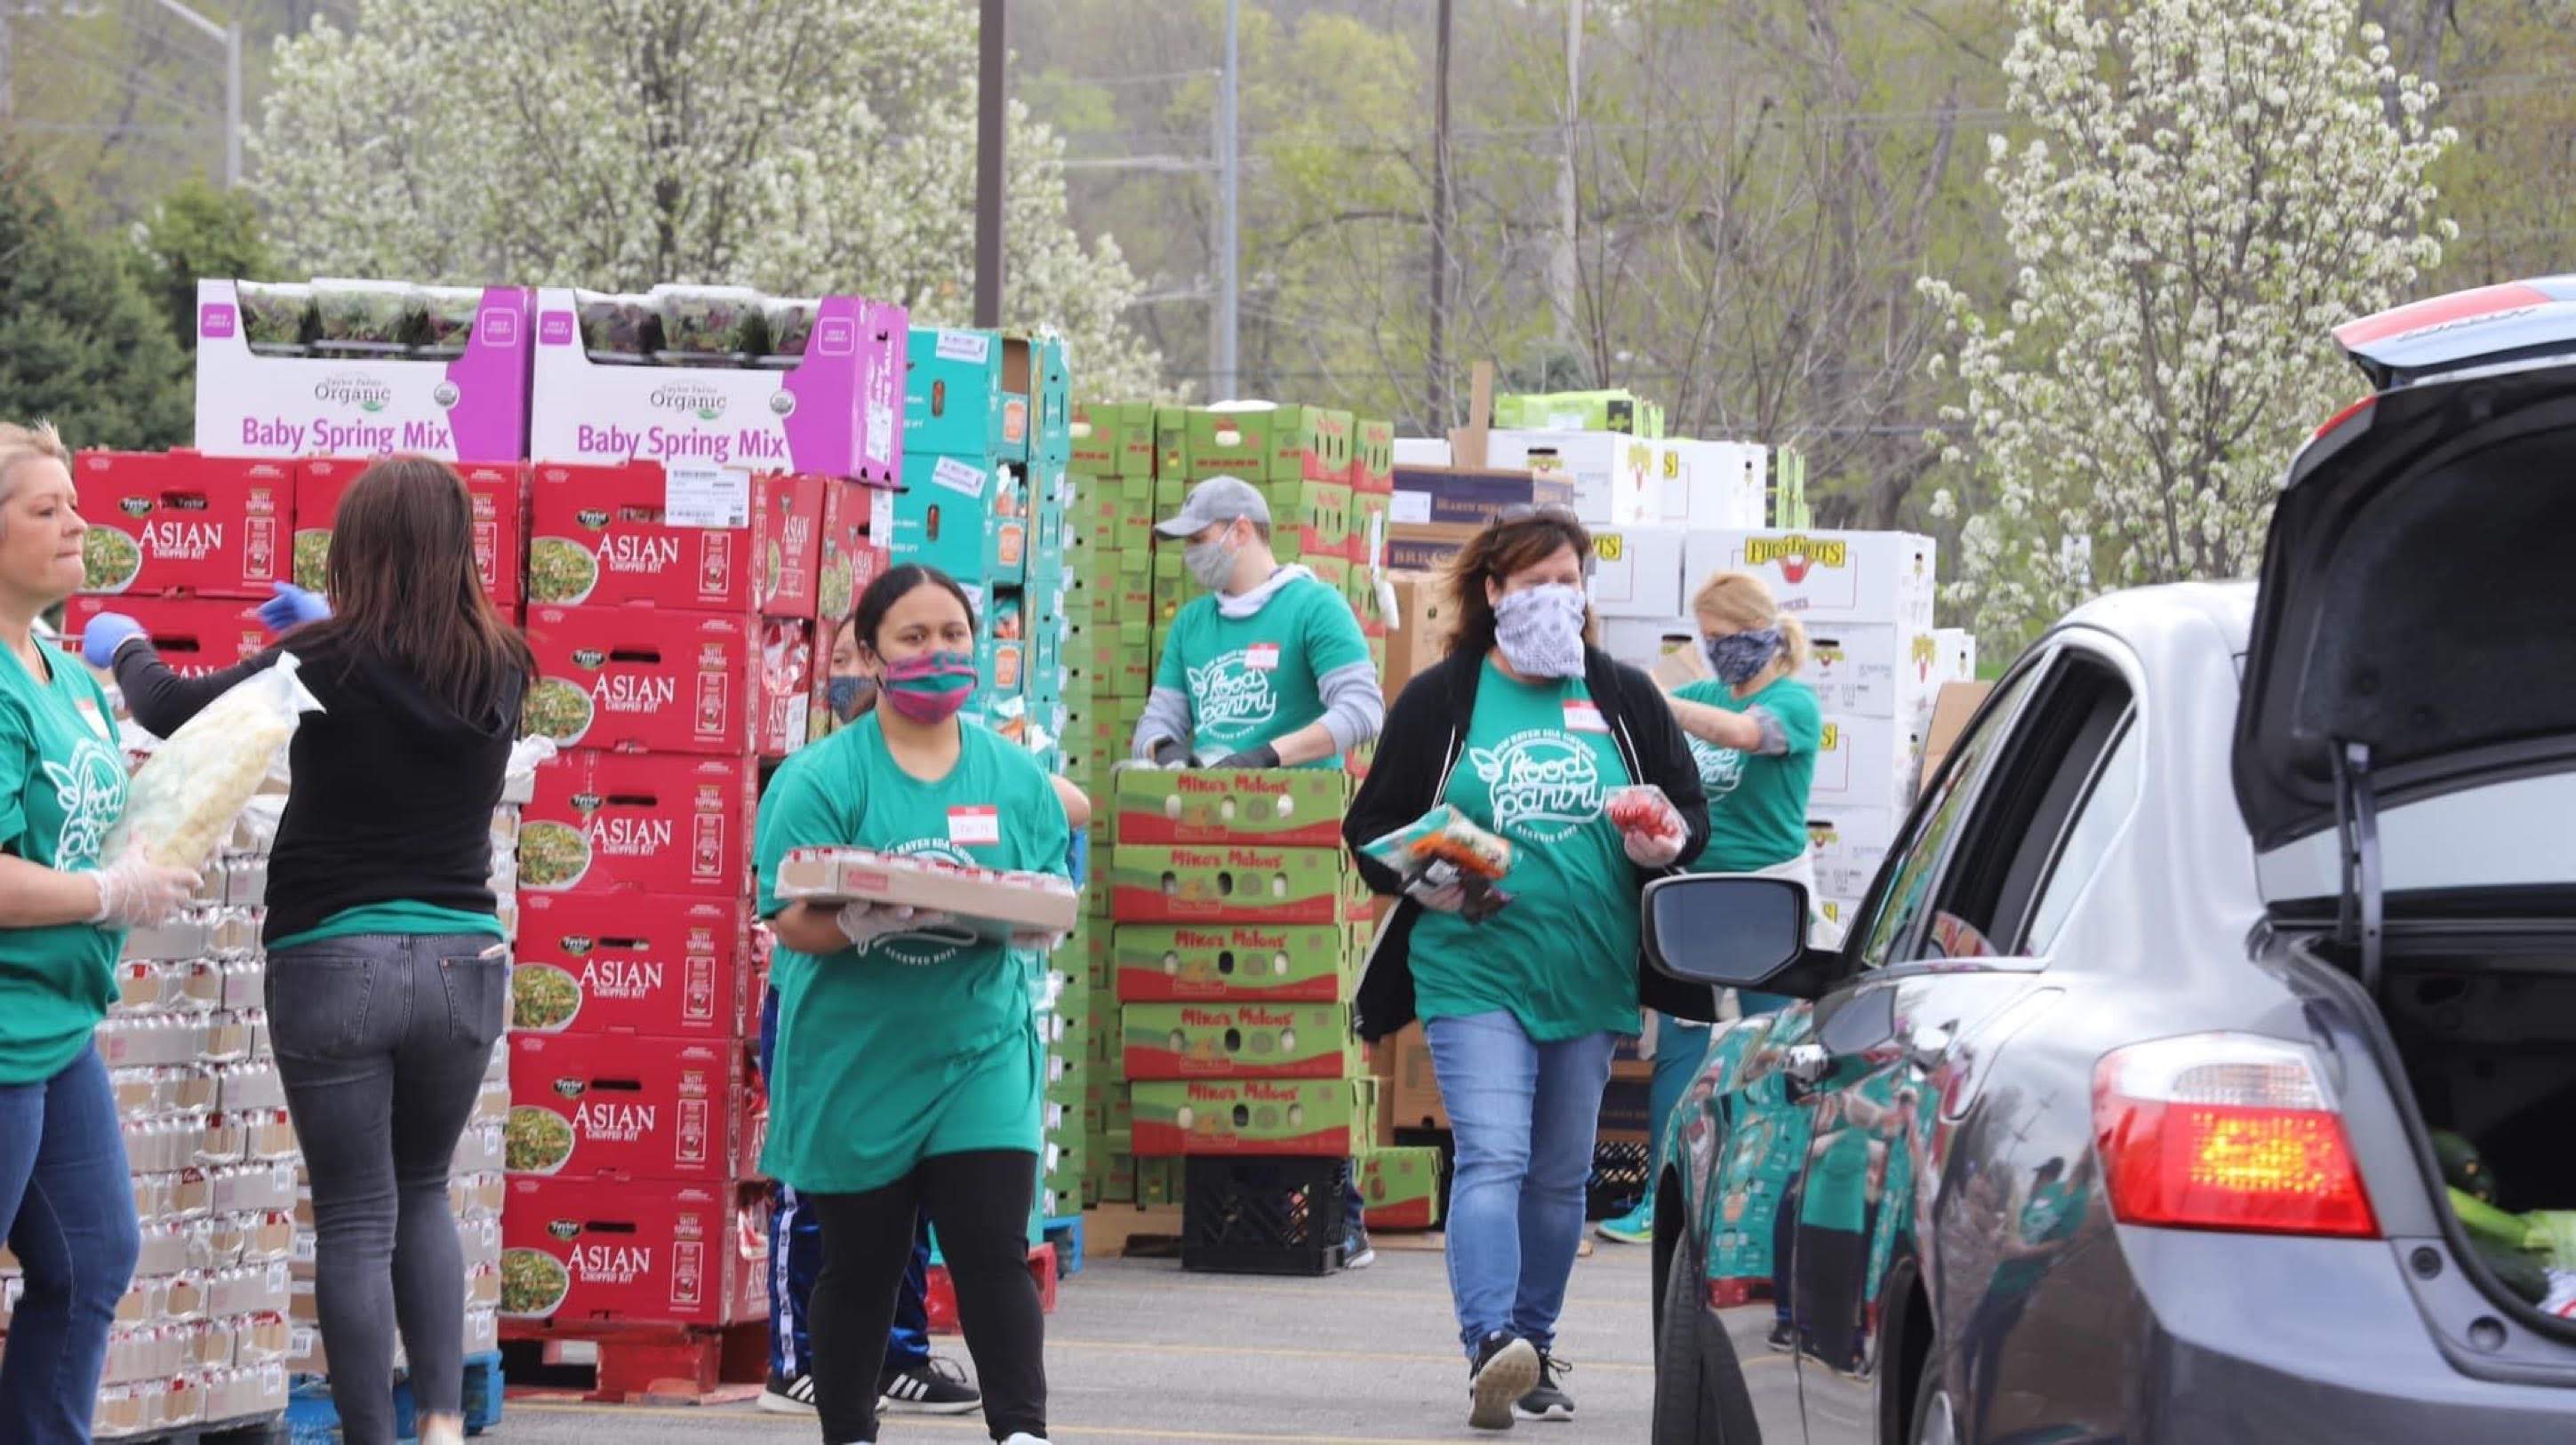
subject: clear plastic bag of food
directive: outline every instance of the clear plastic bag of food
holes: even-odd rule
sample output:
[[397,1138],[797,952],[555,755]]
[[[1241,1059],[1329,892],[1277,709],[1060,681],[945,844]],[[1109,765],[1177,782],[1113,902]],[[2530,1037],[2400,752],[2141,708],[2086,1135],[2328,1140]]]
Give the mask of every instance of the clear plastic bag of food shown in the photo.
[[195,868],[209,859],[282,758],[304,714],[322,709],[298,678],[298,660],[282,653],[275,664],[233,686],[156,748],[130,781],[126,809],[109,836],[103,856],[115,860],[137,845],[160,867]]
[[1620,832],[1658,838],[1686,833],[1686,825],[1678,809],[1658,785],[1642,784],[1621,787],[1612,791],[1605,801],[1605,814]]
[[1484,920],[1510,901],[1510,895],[1497,885],[1513,866],[1513,844],[1479,826],[1451,805],[1441,803],[1413,823],[1368,842],[1362,851],[1405,878],[1408,887],[1435,890],[1456,884],[1467,896],[1461,915],[1473,923]]

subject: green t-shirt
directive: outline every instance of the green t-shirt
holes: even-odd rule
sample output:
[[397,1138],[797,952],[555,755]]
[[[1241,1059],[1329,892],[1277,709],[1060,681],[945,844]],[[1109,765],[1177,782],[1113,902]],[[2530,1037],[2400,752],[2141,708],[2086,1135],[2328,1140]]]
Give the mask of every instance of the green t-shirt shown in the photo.
[[[899,934],[821,958],[778,947],[772,977],[780,998],[765,1170],[793,1187],[816,1192],[862,1192],[892,1183],[910,1172],[935,1134],[944,1147],[1038,1149],[1036,1096],[1043,1074],[1030,1074],[1026,1097],[1003,1098],[983,1087],[952,1092],[952,1085],[992,1076],[997,1058],[1035,1048],[1036,1024],[1027,956],[957,932]],[[978,726],[963,725],[961,756],[946,778],[926,783],[902,771],[888,751],[879,719],[872,713],[786,760],[760,800],[755,843],[760,916],[775,917],[785,906],[772,890],[782,856],[802,846],[853,846],[980,867],[1065,874],[1070,828],[1053,786],[1031,757]]]
[[1514,866],[1502,882],[1513,901],[1482,923],[1424,909],[1410,939],[1418,1014],[1426,1020],[1508,1010],[1534,1041],[1559,1041],[1602,1031],[1631,1035],[1640,1031],[1637,976],[1640,877],[1603,810],[1608,793],[1631,780],[1582,678],[1525,683],[1508,678],[1487,660],[1463,752],[1442,799],[1515,846]]
[[[2085,1192],[2062,1177],[2032,1190],[2019,1215],[2019,1242],[2027,1247],[2052,1243],[2070,1237],[2081,1223],[2087,1201]],[[2008,1296],[2029,1293],[2046,1273],[2051,1261],[2045,1257],[2026,1257],[2006,1260],[1997,1266],[1990,1287],[1992,1293]]]
[[1769,755],[1719,747],[1692,735],[1688,740],[1709,806],[1711,826],[1708,843],[1691,867],[1693,872],[1751,872],[1790,861],[1808,850],[1807,810],[1822,732],[1820,706],[1811,686],[1784,676],[1747,698],[1738,699],[1725,683],[1709,679],[1678,688],[1675,697],[1739,713],[1758,706],[1767,709],[1780,724],[1788,745],[1785,754]]
[[[111,710],[100,685],[76,660],[48,648],[51,680],[34,678],[14,655],[0,660],[0,825],[0,849],[23,860],[69,873],[97,869],[105,840],[126,806],[127,776]],[[79,1058],[115,997],[114,968],[125,933],[83,922],[42,928],[0,928],[0,1084],[25,1084],[49,1079]]]
[[1865,1194],[1872,1133],[1845,1123],[1825,1140],[1808,1167],[1800,1222],[1813,1227],[1858,1233],[1867,1218]]
[[394,901],[353,907],[332,915],[312,930],[275,941],[268,946],[271,953],[345,937],[368,935],[410,937],[446,935],[508,938],[495,914],[465,911],[414,901]]
[[[1333,588],[1310,576],[1285,583],[1252,617],[1224,617],[1214,595],[1201,596],[1184,607],[1175,620],[1160,662],[1155,685],[1185,692],[1190,703],[1194,751],[1213,757],[1265,745],[1318,721],[1325,713],[1318,681],[1341,668],[1371,663],[1367,642],[1347,601]],[[1308,764],[1314,767],[1339,767],[1338,755]]]

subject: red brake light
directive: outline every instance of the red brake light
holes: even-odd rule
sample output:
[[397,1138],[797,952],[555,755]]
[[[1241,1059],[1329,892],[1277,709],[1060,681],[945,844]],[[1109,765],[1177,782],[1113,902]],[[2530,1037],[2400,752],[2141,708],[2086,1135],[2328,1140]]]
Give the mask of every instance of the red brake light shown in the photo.
[[2112,1052],[2096,1067],[2094,1124],[2115,1214],[2124,1223],[2183,1228],[2373,1238],[2380,1233],[2340,1114],[2303,1047],[2253,1035],[2214,1034],[2159,1041]]
[[2377,399],[2376,393],[2363,397],[2340,410],[2315,429],[2310,442],[2321,440],[2372,407]]

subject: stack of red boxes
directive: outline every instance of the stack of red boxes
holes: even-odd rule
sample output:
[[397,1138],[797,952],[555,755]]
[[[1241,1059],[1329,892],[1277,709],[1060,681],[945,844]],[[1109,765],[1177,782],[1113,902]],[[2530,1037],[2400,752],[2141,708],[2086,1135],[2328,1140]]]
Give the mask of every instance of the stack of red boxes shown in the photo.
[[505,1266],[514,1334],[541,1328],[572,1336],[611,1325],[723,1326],[766,1319],[765,1220],[755,1178],[764,1115],[750,1057],[763,981],[754,951],[751,844],[760,765],[804,744],[826,717],[828,630],[882,564],[868,534],[874,493],[853,484],[810,477],[706,473],[642,462],[613,466],[533,465],[530,475],[527,631],[541,677],[530,695],[531,731],[555,737],[566,750],[542,767],[520,831],[521,924],[514,992]]
[[175,671],[192,676],[226,667],[263,649],[268,639],[250,608],[290,574],[292,525],[297,492],[296,462],[210,457],[189,451],[166,453],[83,452],[77,457],[76,482],[89,533],[84,540],[86,575],[83,592],[67,604],[64,633],[76,642],[90,618],[108,610],[135,617]]

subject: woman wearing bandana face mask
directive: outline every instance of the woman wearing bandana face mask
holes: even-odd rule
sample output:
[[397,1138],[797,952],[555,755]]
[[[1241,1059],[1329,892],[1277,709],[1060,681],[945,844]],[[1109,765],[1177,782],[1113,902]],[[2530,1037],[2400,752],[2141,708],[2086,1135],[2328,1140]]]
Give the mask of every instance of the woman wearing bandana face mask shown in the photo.
[[[1746,572],[1722,572],[1711,576],[1694,597],[1693,608],[1711,678],[1684,685],[1672,695],[1671,706],[1690,742],[1711,817],[1708,843],[1689,865],[1694,872],[1769,873],[1794,878],[1814,893],[1815,879],[1806,822],[1808,799],[1822,734],[1820,703],[1812,688],[1794,676],[1807,663],[1808,643],[1800,622],[1782,614],[1763,580]],[[1649,1135],[1660,1149],[1664,1122],[1701,1067],[1710,1040],[1708,1027],[1661,1015],[1655,1020]],[[1630,1214],[1600,1225],[1604,1239],[1643,1244],[1654,1237],[1651,1199]],[[1774,1012],[1788,1001],[1780,996],[1749,992],[1738,995],[1744,1013]]]
[[973,613],[963,590],[941,572],[907,565],[877,578],[859,601],[853,625],[860,660],[878,680],[879,707],[783,764],[761,801],[756,843],[760,911],[775,932],[779,1015],[766,1170],[815,1208],[825,1250],[810,1306],[816,1399],[826,1445],[877,1440],[878,1376],[919,1210],[928,1210],[951,1271],[993,1438],[1009,1445],[1043,1445],[1046,1428],[1041,1305],[1025,1266],[1026,1228],[1037,1174],[1044,1061],[1024,951],[1052,946],[1051,938],[982,941],[943,915],[895,907],[787,905],[773,891],[778,862],[798,847],[854,846],[987,868],[1066,873],[1071,830],[1062,801],[1030,755],[957,715],[976,686]]
[[[1421,1016],[1457,1147],[1446,1249],[1460,1340],[1469,1362],[1472,1427],[1507,1429],[1518,1419],[1572,1419],[1575,1404],[1559,1384],[1554,1332],[1585,1225],[1584,1191],[1616,1038],[1638,1032],[1640,1004],[1712,1018],[1716,995],[1655,976],[1642,965],[1638,898],[1647,881],[1701,850],[1708,821],[1687,742],[1651,681],[1591,646],[1583,564],[1592,540],[1572,515],[1545,510],[1496,521],[1466,547],[1449,573],[1458,626],[1446,663],[1412,680],[1392,708],[1374,765],[1348,813],[1344,831],[1363,876],[1379,893],[1400,893],[1406,882],[1360,849],[1445,802],[1515,845],[1506,906],[1479,924],[1465,921],[1456,887],[1403,896],[1381,931],[1356,1000],[1356,1028],[1373,1042]],[[1659,785],[1682,815],[1680,835],[1622,835],[1604,813],[1609,793],[1632,782]]]

